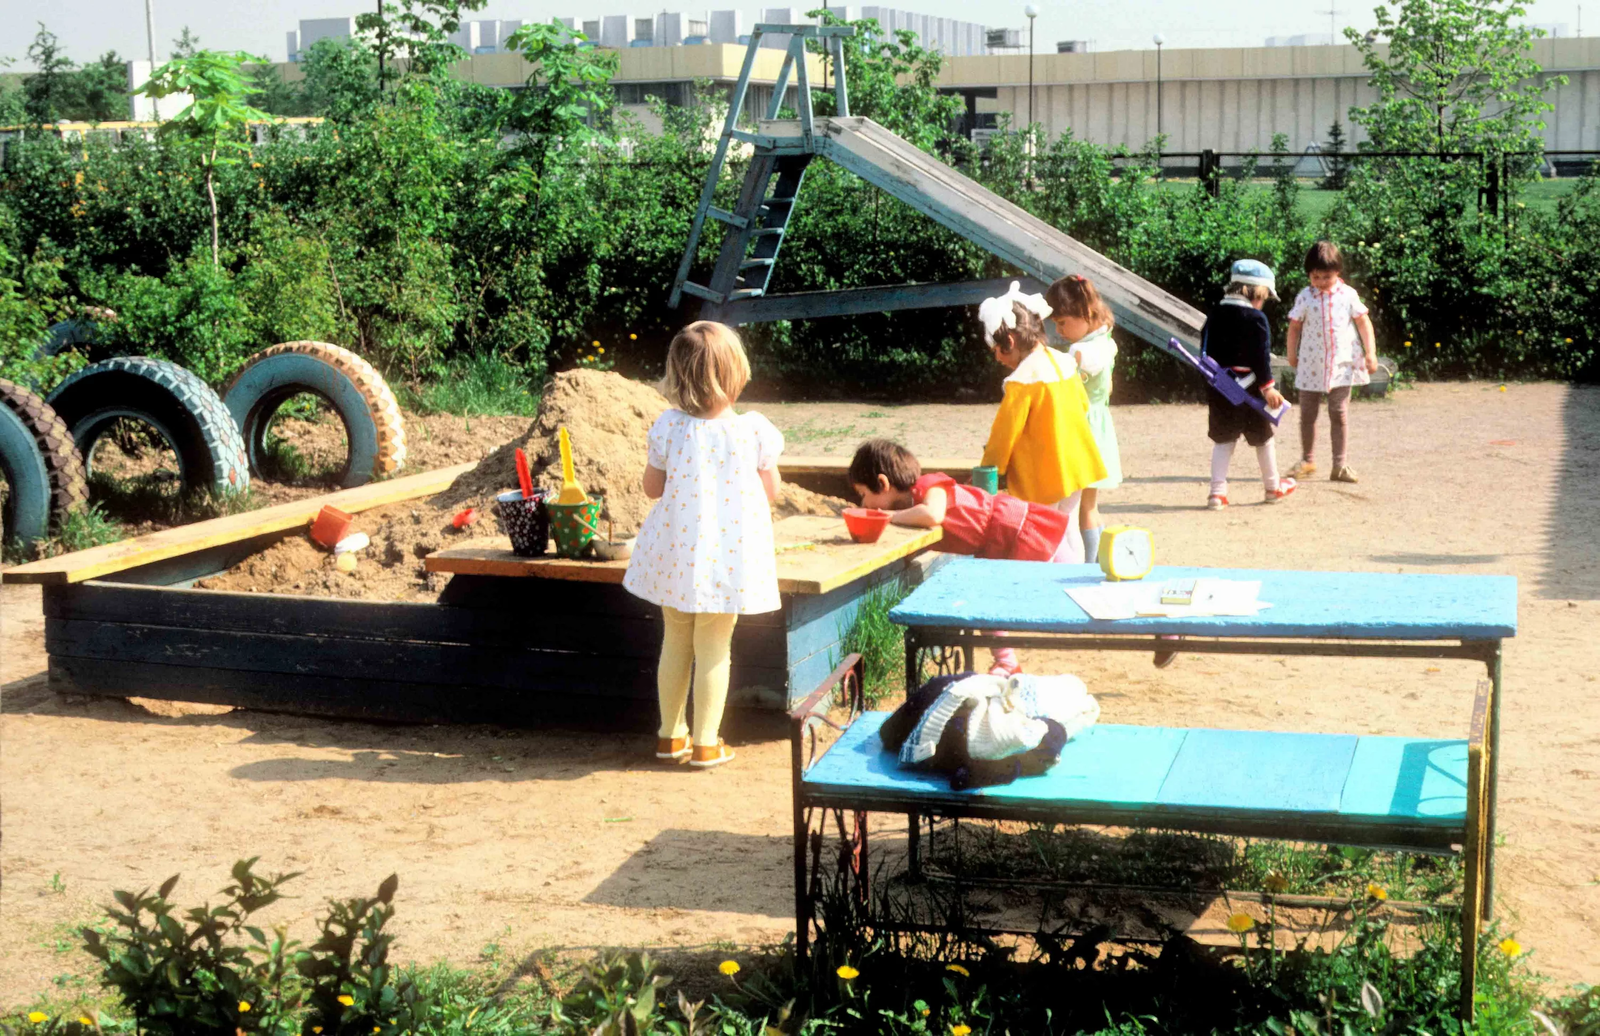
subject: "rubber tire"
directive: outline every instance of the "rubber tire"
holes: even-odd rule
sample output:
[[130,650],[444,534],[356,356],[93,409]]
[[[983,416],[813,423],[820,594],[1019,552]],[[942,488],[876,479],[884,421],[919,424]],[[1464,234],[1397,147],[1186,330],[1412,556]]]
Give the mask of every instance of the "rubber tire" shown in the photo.
[[242,492],[249,488],[249,471],[240,434],[220,397],[196,375],[171,362],[140,356],[114,357],[74,372],[47,399],[70,428],[87,470],[92,472],[92,450],[95,443],[117,417],[134,417],[154,425],[178,455],[185,491],[207,491],[217,496]]
[[376,369],[352,351],[336,345],[311,340],[278,344],[251,357],[226,387],[223,398],[240,431],[253,474],[260,476],[266,447],[265,438],[272,417],[290,397],[306,391],[321,397],[335,409],[344,425],[349,446],[347,460],[337,479],[341,487],[353,487],[394,474],[403,466],[406,455],[405,423],[394,395]]
[[48,534],[50,518],[50,477],[44,458],[26,425],[8,408],[0,407],[0,470],[9,488],[0,512],[0,534],[7,543],[19,541],[26,546]]
[[70,349],[85,347],[81,350],[93,361],[96,349],[101,352],[109,351],[99,321],[86,317],[77,317],[57,322],[48,328],[44,340],[35,351],[34,360],[54,357]]
[[58,523],[68,512],[84,507],[88,501],[88,485],[83,461],[67,425],[42,397],[15,383],[0,378],[0,405],[11,411],[26,427],[42,455],[48,473],[50,490],[49,512],[52,522]]

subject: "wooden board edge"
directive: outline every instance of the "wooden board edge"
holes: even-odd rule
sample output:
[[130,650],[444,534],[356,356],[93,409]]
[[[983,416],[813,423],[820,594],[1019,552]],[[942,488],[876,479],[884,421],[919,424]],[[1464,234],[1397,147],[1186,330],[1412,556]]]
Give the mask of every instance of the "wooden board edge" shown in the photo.
[[456,465],[228,516],[185,525],[10,568],[0,572],[0,582],[20,584],[60,584],[81,582],[200,550],[275,532],[285,532],[309,523],[323,506],[332,505],[353,513],[442,492],[461,475],[475,468],[477,461]]
[[942,538],[942,529],[931,527],[897,545],[893,552],[886,556],[880,555],[836,574],[825,580],[779,580],[780,591],[813,594],[823,594],[843,586],[871,573],[937,544]]

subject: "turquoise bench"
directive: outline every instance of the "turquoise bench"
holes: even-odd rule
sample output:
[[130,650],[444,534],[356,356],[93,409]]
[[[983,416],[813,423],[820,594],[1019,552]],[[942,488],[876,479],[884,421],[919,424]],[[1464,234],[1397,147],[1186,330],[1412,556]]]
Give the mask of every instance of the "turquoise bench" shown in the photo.
[[[1487,664],[1490,680],[1479,681],[1465,740],[1099,724],[1069,744],[1051,772],[998,787],[953,792],[941,778],[901,770],[881,747],[877,732],[887,714],[861,712],[859,660],[852,657],[792,713],[797,945],[804,954],[816,913],[816,845],[807,850],[817,818],[834,814],[862,905],[868,903],[866,815],[875,811],[906,815],[911,869],[916,874],[919,818],[968,818],[1060,824],[1148,827],[1462,856],[1464,862],[1462,1015],[1470,1019],[1479,936],[1491,895],[1493,779],[1497,740],[1502,638],[1516,633],[1515,581],[1508,578],[1158,568],[1148,579],[1206,575],[1263,581],[1261,597],[1275,606],[1255,617],[1091,621],[1063,591],[1075,581],[1099,582],[1098,568],[957,558],[944,566],[891,613],[907,630],[908,672],[921,673],[928,654],[945,670],[970,668],[974,648],[997,644],[1000,629],[1008,646],[1220,653],[1309,654],[1472,659]],[[819,755],[816,735],[823,726],[837,726],[841,737]],[[849,704],[850,722],[838,726],[825,716],[830,703]],[[1183,634],[1181,646],[1159,636]]]

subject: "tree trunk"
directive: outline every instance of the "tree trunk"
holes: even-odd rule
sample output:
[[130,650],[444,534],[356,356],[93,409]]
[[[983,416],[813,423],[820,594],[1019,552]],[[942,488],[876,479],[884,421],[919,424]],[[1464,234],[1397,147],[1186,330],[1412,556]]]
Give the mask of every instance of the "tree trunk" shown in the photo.
[[211,215],[211,246],[214,267],[220,266],[219,253],[219,222],[218,207],[214,187],[214,171],[216,151],[212,150],[211,158],[206,167],[206,186]]

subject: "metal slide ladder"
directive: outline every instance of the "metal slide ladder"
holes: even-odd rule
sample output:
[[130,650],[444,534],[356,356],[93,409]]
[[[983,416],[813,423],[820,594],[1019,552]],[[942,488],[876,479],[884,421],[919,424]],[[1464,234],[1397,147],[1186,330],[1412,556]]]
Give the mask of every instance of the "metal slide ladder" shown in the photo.
[[[764,296],[810,160],[814,157],[811,83],[806,61],[806,41],[821,39],[834,59],[836,108],[840,114],[848,115],[848,97],[844,73],[843,39],[856,33],[852,27],[758,24],[753,31],[741,71],[734,87],[725,124],[717,144],[668,304],[676,309],[685,293],[698,297],[715,307],[734,301]],[[762,35],[788,34],[787,48],[765,118],[777,119],[792,75],[795,79],[802,147],[774,149],[770,141],[738,128]],[[755,150],[736,205],[731,213],[712,204],[731,146],[736,142],[752,144]],[[708,286],[688,280],[707,218],[729,226]]]

